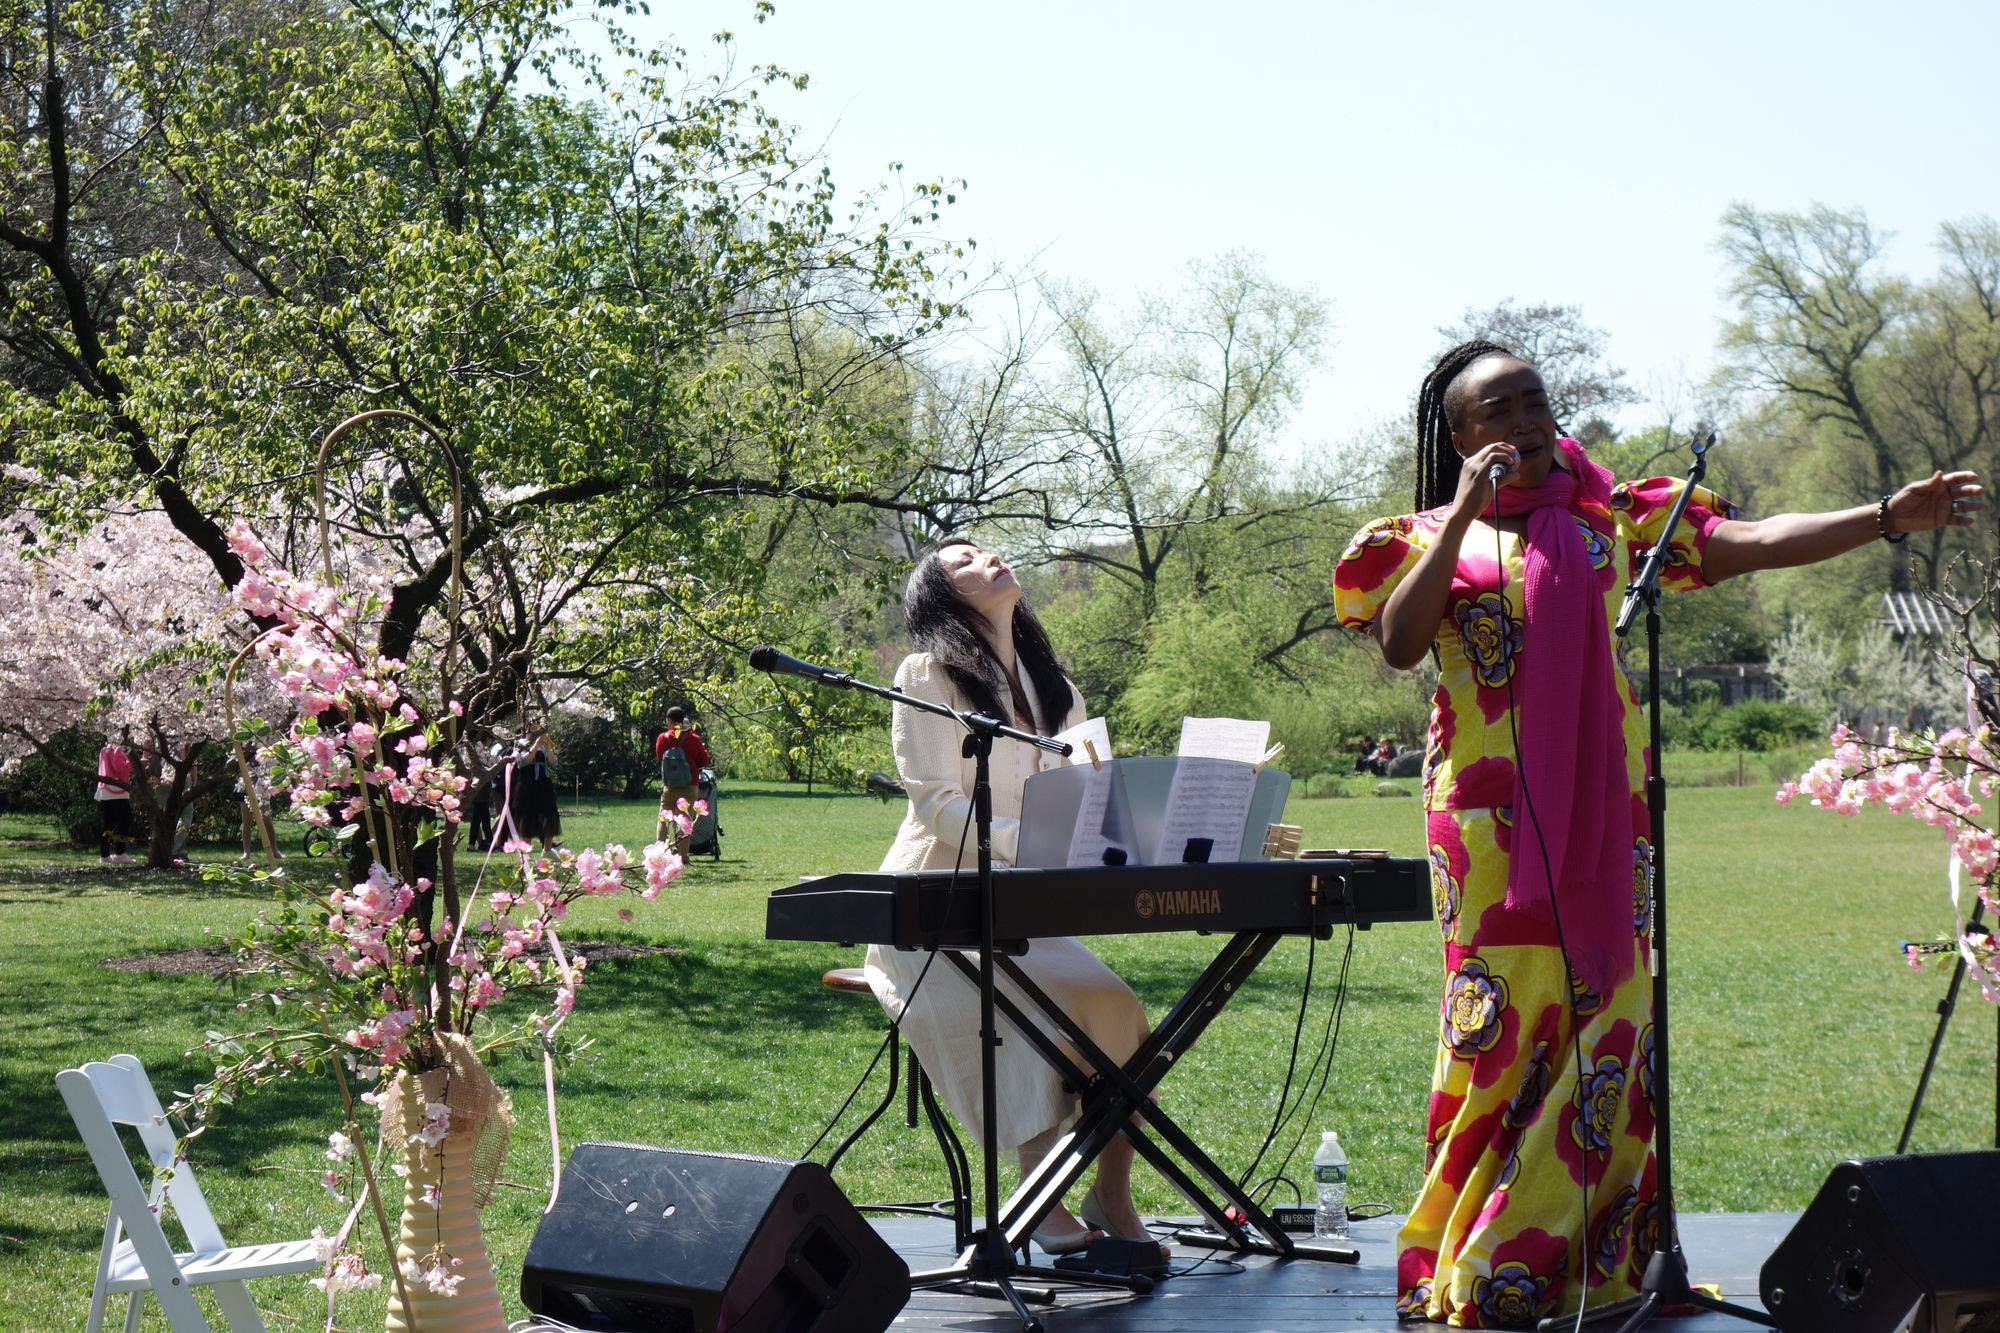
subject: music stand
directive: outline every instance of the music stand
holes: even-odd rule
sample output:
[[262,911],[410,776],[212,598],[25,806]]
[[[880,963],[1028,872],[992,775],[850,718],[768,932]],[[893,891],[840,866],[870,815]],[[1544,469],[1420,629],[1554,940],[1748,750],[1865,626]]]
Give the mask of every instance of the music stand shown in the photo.
[[1618,1333],[1634,1333],[1660,1314],[1663,1306],[1693,1306],[1773,1328],[1778,1322],[1767,1314],[1715,1298],[1690,1285],[1673,1196],[1669,1078],[1665,780],[1662,772],[1663,734],[1661,721],[1659,579],[1665,566],[1670,540],[1706,470],[1705,455],[1716,439],[1712,430],[1705,439],[1698,436],[1689,443],[1694,456],[1686,482],[1639,574],[1629,586],[1614,628],[1618,638],[1626,637],[1641,603],[1647,609],[1649,742],[1653,759],[1646,778],[1652,841],[1652,908],[1656,1194],[1661,1217],[1659,1241],[1641,1281],[1638,1295],[1583,1311],[1582,1316],[1550,1316],[1538,1324],[1545,1333],[1579,1326],[1586,1327],[1618,1321]]
[[[825,685],[853,689],[922,711],[953,718],[968,730],[961,753],[975,762],[973,804],[976,833],[980,934],[976,983],[980,998],[983,1218],[952,1266],[911,1274],[912,1288],[955,1286],[974,1294],[1005,1299],[1021,1322],[1024,1333],[1043,1333],[1043,1323],[1030,1311],[1015,1281],[1023,1277],[1064,1284],[1119,1288],[1139,1295],[1151,1290],[1155,1280],[1147,1274],[1118,1275],[1036,1266],[1019,1259],[1010,1246],[1000,1220],[996,1116],[997,1090],[995,1051],[1000,1039],[995,1026],[993,875],[990,758],[995,738],[1004,738],[1066,757],[1072,751],[1067,743],[1005,725],[999,719],[982,713],[962,713],[946,705],[779,654],[763,645],[751,653],[751,664],[759,669],[799,675]],[[1034,1294],[1039,1303],[1053,1301],[1053,1294],[1043,1290]]]

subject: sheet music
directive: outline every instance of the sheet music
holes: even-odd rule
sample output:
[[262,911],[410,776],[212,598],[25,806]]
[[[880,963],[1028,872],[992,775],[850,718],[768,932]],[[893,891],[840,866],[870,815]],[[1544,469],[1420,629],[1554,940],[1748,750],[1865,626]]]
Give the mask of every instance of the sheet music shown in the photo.
[[1108,826],[1115,771],[1109,765],[1093,770],[1085,759],[1083,766],[1083,792],[1066,860],[1068,866],[1092,866],[1104,864],[1103,855],[1107,848],[1123,845],[1115,839],[1116,830]]
[[[1168,796],[1160,843],[1152,862],[1158,865],[1181,862],[1190,839],[1207,838],[1212,844],[1210,859],[1217,862],[1238,860],[1258,776],[1253,757],[1251,761],[1196,756],[1179,759]],[[1259,754],[1269,725],[1255,724],[1262,729],[1257,741]]]
[[1093,747],[1099,761],[1108,763],[1113,757],[1106,719],[1100,716],[1091,718],[1056,735],[1053,739],[1070,744],[1073,749],[1067,760],[1070,765],[1090,764],[1090,750],[1086,745]]
[[1208,718],[1184,717],[1177,754],[1181,756],[1232,760],[1253,765],[1262,761],[1268,749],[1270,722],[1228,718]]

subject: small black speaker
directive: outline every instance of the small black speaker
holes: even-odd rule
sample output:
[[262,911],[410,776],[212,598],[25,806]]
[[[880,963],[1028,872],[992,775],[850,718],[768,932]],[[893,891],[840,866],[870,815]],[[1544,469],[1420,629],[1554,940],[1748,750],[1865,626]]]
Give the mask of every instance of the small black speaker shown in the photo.
[[615,1143],[579,1144],[564,1167],[556,1206],[540,1221],[525,1261],[520,1295],[529,1310],[584,1330],[639,1333],[881,1333],[911,1295],[908,1267],[857,1211],[824,1168],[810,1162]]
[[1765,1307],[1785,1333],[2000,1333],[2000,1252],[1993,1248],[1988,1219],[1995,1192],[2000,1190],[2000,1150],[1854,1159],[1836,1166],[1795,1226],[1769,1257],[1761,1271],[1760,1292]]

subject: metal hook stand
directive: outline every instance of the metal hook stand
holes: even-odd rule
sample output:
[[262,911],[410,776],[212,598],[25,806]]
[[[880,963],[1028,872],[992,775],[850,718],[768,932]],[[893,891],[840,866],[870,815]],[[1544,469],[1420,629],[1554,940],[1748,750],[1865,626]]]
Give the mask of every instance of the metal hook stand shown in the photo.
[[[1906,1153],[1912,1140],[1915,1124],[1940,1052],[1968,967],[1965,955],[1960,951],[1945,994],[1936,1007],[1939,1018],[1895,1151],[1898,1156]],[[1996,1030],[1995,1111],[1994,1145],[2000,1149],[2000,1030]],[[1984,902],[1976,897],[1968,926],[1977,929],[1983,926]]]

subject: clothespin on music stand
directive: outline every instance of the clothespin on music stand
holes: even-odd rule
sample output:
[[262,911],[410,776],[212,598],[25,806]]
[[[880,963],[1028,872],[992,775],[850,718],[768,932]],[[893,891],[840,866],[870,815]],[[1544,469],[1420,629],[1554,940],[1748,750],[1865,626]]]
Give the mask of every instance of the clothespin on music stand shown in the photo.
[[1268,750],[1264,754],[1256,764],[1255,770],[1260,772],[1283,752],[1285,748],[1284,743],[1280,742],[1275,744]]
[[1303,831],[1301,827],[1277,823],[1268,824],[1261,854],[1267,859],[1294,859],[1299,857]]
[[1103,765],[1092,741],[1086,738],[1082,743],[1087,756],[1094,770],[1101,771]]

